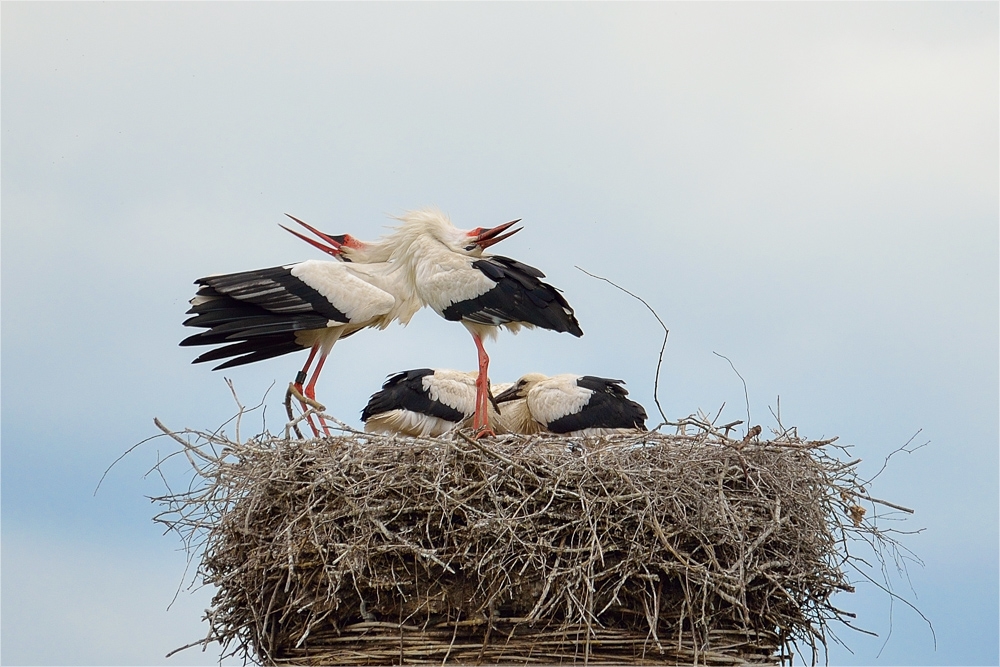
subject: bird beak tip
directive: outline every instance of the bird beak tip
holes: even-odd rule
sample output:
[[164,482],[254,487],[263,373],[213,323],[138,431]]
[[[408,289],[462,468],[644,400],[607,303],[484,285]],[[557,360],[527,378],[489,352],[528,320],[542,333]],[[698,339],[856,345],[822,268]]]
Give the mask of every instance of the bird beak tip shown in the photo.
[[523,229],[523,227],[519,227],[507,233],[502,233],[519,222],[520,218],[483,231],[477,235],[475,242],[480,248],[484,249],[501,241],[515,234]]
[[304,241],[326,253],[336,257],[340,255],[340,249],[343,244],[339,242],[334,238],[322,232],[301,220],[291,215],[286,213],[286,216],[290,218],[314,234],[329,245],[325,245],[318,241],[311,239],[300,233],[280,224],[279,226]]

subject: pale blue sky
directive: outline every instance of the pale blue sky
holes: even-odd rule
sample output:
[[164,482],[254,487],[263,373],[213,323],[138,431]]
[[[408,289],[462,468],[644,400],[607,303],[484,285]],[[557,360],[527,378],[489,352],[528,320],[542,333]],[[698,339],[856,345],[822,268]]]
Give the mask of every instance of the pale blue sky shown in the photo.
[[[190,664],[214,662],[218,652],[163,654],[206,633],[200,619],[211,593],[182,594],[166,612],[185,567],[178,541],[150,523],[160,480],[143,476],[169,444],[146,444],[114,469],[95,498],[100,473],[128,446],[154,433],[153,416],[175,427],[215,428],[234,412],[222,374],[191,364],[192,350],[177,347],[193,279],[209,273],[273,266],[319,255],[277,227],[287,211],[327,231],[375,237],[403,210],[437,204],[465,228],[524,218],[524,231],[495,249],[542,268],[573,304],[586,335],[580,339],[539,331],[504,336],[491,347],[493,381],[511,380],[528,371],[585,373],[621,378],[649,411],[660,330],[642,306],[573,268],[576,264],[644,296],[671,329],[661,382],[660,402],[671,419],[726,404],[724,417],[744,417],[743,385],[716,351],[731,358],[747,382],[753,422],[774,426],[768,409],[780,394],[783,421],[811,437],[839,435],[870,474],[917,430],[928,447],[894,459],[871,493],[917,509],[904,542],[926,562],[891,582],[932,620],[937,632],[937,652],[924,622],[897,603],[868,587],[836,599],[880,639],[838,631],[855,653],[833,649],[833,664],[996,664],[998,658],[998,211],[1000,86],[997,3],[677,4],[326,4],[2,3],[2,107],[2,654],[4,664]],[[390,372],[426,366],[472,369],[477,358],[467,332],[427,311],[405,328],[360,334],[336,347],[317,392],[335,414],[354,423],[367,398]],[[282,387],[304,360],[296,355],[227,372],[246,403],[257,402],[273,381]],[[280,426],[279,391],[267,397],[269,427]]]

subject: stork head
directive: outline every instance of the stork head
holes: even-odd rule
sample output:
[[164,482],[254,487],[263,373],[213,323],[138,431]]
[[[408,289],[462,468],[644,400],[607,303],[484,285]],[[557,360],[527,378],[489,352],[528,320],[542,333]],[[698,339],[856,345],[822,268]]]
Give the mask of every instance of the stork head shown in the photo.
[[384,241],[396,247],[404,247],[412,240],[418,237],[430,237],[456,252],[479,257],[485,249],[517,233],[522,228],[506,231],[520,220],[515,220],[490,228],[479,227],[469,230],[463,230],[455,227],[445,213],[433,208],[408,212],[399,218],[403,223],[398,226],[395,232]]
[[521,377],[513,386],[497,395],[495,398],[496,403],[500,403],[520,399],[526,398],[530,390],[540,382],[548,379],[548,376],[540,373],[530,373]]
[[519,222],[521,219],[517,219],[491,228],[478,227],[464,233],[468,241],[463,249],[466,252],[476,252],[480,253],[487,248],[511,236],[520,231],[523,227],[516,228],[506,233],[502,233]]
[[348,262],[359,259],[357,255],[363,254],[368,244],[355,238],[349,234],[325,234],[311,225],[300,220],[293,215],[286,213],[287,216],[304,227],[317,236],[319,240],[313,239],[283,225],[277,225],[287,232],[296,236],[315,248],[318,248],[327,254]]

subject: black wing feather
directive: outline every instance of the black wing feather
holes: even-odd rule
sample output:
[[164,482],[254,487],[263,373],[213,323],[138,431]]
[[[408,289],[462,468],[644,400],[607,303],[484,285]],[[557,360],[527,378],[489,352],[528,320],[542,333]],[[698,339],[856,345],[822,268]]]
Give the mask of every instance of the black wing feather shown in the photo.
[[212,370],[228,368],[294,352],[304,348],[296,342],[295,332],[324,328],[329,321],[348,322],[348,318],[316,290],[291,274],[290,267],[274,267],[258,270],[200,278],[196,282],[200,287],[196,294],[202,300],[187,311],[191,316],[183,325],[206,329],[181,341],[180,346],[229,344],[203,354],[195,359],[195,363],[235,357]]
[[554,433],[566,433],[591,428],[621,428],[646,430],[645,422],[647,415],[643,406],[627,398],[628,392],[622,385],[624,381],[590,376],[583,376],[577,380],[577,385],[592,391],[591,399],[578,413],[565,416],[548,424],[547,428]]
[[361,419],[366,422],[373,417],[393,410],[402,409],[417,413],[440,418],[452,422],[459,422],[466,417],[463,413],[442,403],[432,400],[423,388],[423,377],[434,374],[434,370],[425,368],[400,372],[389,377],[380,391],[373,394],[361,414]]
[[445,318],[452,321],[465,320],[482,324],[493,325],[516,322],[525,323],[560,332],[568,332],[577,337],[584,335],[575,317],[573,310],[557,288],[540,280],[544,275],[540,270],[510,258],[495,255],[475,260],[471,265],[497,284],[494,288],[475,298],[452,304],[442,311]]
[[255,305],[270,313],[277,314],[290,313],[314,313],[334,321],[345,323],[350,322],[345,314],[330,303],[328,299],[303,281],[292,275],[290,267],[273,267],[272,268],[201,278],[196,283],[213,289],[216,293],[233,298],[239,302]]

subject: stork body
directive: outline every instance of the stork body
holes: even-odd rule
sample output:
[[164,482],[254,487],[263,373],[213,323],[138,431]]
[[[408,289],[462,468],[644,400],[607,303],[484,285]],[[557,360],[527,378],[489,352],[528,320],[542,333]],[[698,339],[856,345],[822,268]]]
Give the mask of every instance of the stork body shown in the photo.
[[[423,437],[435,437],[469,424],[474,416],[476,407],[476,386],[477,374],[453,370],[424,368],[400,372],[389,377],[383,385],[381,390],[372,395],[361,416],[366,432],[399,434]],[[494,425],[499,415],[492,405],[488,418],[490,423]]]
[[[628,393],[621,380],[566,374],[549,377],[535,372],[524,376],[508,390],[495,396],[503,414],[509,411],[504,407],[508,401],[523,400],[532,420],[547,431],[562,434],[601,435],[645,429],[646,412],[641,405],[627,398]],[[519,428],[538,428],[530,424],[522,426],[514,420],[511,427],[519,432],[527,432]]]
[[[206,329],[183,340],[181,346],[223,345],[197,357],[194,363],[227,359],[214,370],[232,367],[307,349],[311,352],[294,385],[311,400],[315,400],[315,385],[327,357],[335,342],[365,328],[384,328],[395,319],[405,325],[422,304],[399,273],[386,263],[354,265],[337,262],[310,260],[297,264],[201,278],[195,282],[201,287],[191,301],[190,318],[183,324]],[[316,366],[303,389],[310,367],[315,359]]]
[[478,231],[466,232],[455,228],[445,215],[433,209],[408,213],[402,219],[402,223],[388,241],[393,249],[389,262],[402,262],[420,300],[448,320],[461,322],[473,336],[479,359],[474,429],[485,434],[492,433],[487,420],[489,399],[488,376],[489,359],[482,341],[494,337],[501,326],[515,333],[522,327],[536,327],[583,336],[572,309],[556,288],[539,280],[545,276],[540,270],[506,257],[482,254],[482,249],[513,233],[489,239],[487,243],[472,244],[469,237]]

